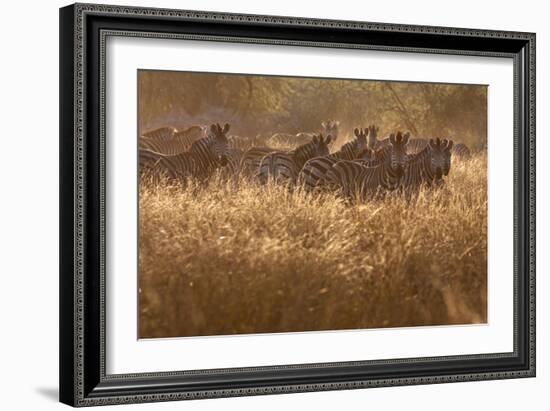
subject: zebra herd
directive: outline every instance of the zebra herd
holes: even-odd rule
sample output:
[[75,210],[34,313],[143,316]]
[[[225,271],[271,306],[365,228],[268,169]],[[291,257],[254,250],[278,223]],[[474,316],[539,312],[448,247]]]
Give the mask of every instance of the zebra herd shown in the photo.
[[[209,127],[193,126],[183,130],[165,127],[148,132],[141,136],[139,148],[140,172],[151,172],[155,175],[164,175],[172,180],[184,183],[190,178],[206,181],[217,172],[228,177],[240,176],[264,185],[271,181],[291,188],[300,187],[306,191],[327,190],[335,192],[347,200],[364,200],[389,192],[415,193],[421,186],[440,187],[451,170],[451,157],[466,159],[472,154],[465,144],[454,144],[452,140],[437,138],[433,139],[411,138],[409,133],[396,132],[382,139],[378,138],[379,128],[373,125],[363,128],[355,128],[353,138],[331,153],[331,148],[339,137],[338,122],[328,121],[322,123],[324,133],[300,133],[296,135],[275,134],[268,138],[247,139],[229,135],[230,125],[213,124]],[[301,143],[293,149],[276,149],[261,143],[262,141],[284,146],[296,141]]]

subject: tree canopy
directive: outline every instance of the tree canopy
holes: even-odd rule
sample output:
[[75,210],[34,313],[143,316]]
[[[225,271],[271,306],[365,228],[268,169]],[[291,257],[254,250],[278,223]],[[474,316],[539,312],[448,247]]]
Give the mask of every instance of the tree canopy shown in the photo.
[[380,137],[396,130],[409,130],[414,137],[434,137],[451,138],[477,149],[485,148],[487,132],[487,85],[473,85],[314,78],[140,70],[139,75],[139,113],[141,130],[168,125],[179,127],[195,124],[206,124],[214,122],[231,122],[232,133],[245,135],[270,134],[277,132],[293,133],[320,130],[320,122],[328,119],[339,120],[344,133],[351,134],[352,128],[375,124],[380,127]]

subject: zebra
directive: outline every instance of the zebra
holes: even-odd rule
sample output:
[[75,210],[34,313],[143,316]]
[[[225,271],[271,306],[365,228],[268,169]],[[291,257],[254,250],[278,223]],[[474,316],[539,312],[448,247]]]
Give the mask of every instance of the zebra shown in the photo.
[[378,137],[379,129],[380,128],[373,124],[368,127],[369,130],[367,147],[374,151],[376,151],[387,147],[391,147],[389,136],[380,140]]
[[429,140],[427,145],[419,152],[409,156],[404,177],[402,183],[403,190],[408,194],[417,191],[424,185],[429,187],[433,186],[438,187],[443,183],[443,177],[449,174],[451,165],[450,161],[451,155],[451,150],[453,146],[453,141],[443,140],[437,138]]
[[188,151],[193,143],[201,138],[207,136],[204,127],[200,126],[192,126],[184,130],[178,131],[177,130],[169,137],[147,137],[143,136],[140,140],[139,148],[141,149],[153,151],[165,155],[176,155]]
[[151,172],[155,172],[156,167],[161,159],[165,156],[154,151],[147,149],[139,149],[139,169],[140,175],[148,171]]
[[259,146],[261,141],[261,135],[258,134],[254,137],[248,137],[242,136],[232,135],[228,137],[229,147],[234,149],[238,149],[244,152],[245,151],[256,146]]
[[358,157],[363,151],[367,144],[367,136],[369,132],[368,128],[355,128],[354,131],[355,138],[342,146],[339,151],[333,153],[326,156],[313,158],[307,161],[301,170],[298,177],[299,184],[303,186],[306,191],[311,191],[324,185],[326,172],[337,162],[343,160],[352,160]]
[[200,139],[208,136],[208,127],[200,125],[195,125],[187,128],[174,134],[173,140],[183,147],[191,147],[194,142]]
[[389,137],[391,147],[385,147],[375,153],[379,156],[379,163],[374,166],[368,166],[356,161],[341,161],[335,164],[327,173],[326,177],[328,185],[337,190],[342,197],[349,201],[358,200],[362,201],[377,194],[381,194],[387,191],[393,191],[399,188],[404,175],[407,162],[406,146],[410,135],[399,132],[396,135],[392,133]]
[[261,184],[266,184],[271,178],[275,181],[286,181],[287,183],[294,184],[300,171],[308,160],[315,157],[329,155],[329,150],[328,145],[331,141],[331,136],[323,137],[323,134],[313,136],[313,140],[308,143],[300,146],[294,150],[287,152],[274,152],[266,155],[261,161],[257,176]]
[[365,148],[362,152],[360,152],[354,162],[370,167],[373,167],[378,165],[385,160],[388,155],[389,155],[392,148],[391,143],[390,146],[386,146],[378,149]]
[[241,159],[239,169],[239,173],[245,176],[254,176],[258,172],[262,159],[267,155],[274,152],[282,153],[283,151],[268,147],[253,147],[245,151]]
[[[340,122],[338,121],[329,120],[321,122],[321,126],[324,133],[331,136],[331,145],[333,145],[338,138],[339,134],[339,128]],[[311,140],[316,133],[310,132],[301,132],[296,135],[297,140],[307,141]]]
[[443,175],[447,177],[450,172],[451,166],[451,162],[453,146],[453,140],[448,140],[444,139],[442,144],[445,144],[444,154]]
[[164,126],[166,127],[162,127],[152,130],[148,131],[142,134],[142,138],[151,139],[163,139],[168,140],[172,138],[174,134],[178,131],[176,128],[169,126]]
[[[384,153],[392,148],[390,136],[382,140],[377,140],[377,135],[379,128],[374,125],[368,127],[369,130],[367,147],[358,156],[357,161],[368,166],[374,166],[379,164],[382,158],[384,158]],[[410,132],[402,133],[402,138],[407,140],[407,153],[410,142]]]
[[[380,140],[378,140],[377,135],[378,137],[379,128],[373,124],[367,127],[368,133],[367,147],[370,149],[374,150],[382,148],[381,145]],[[384,146],[389,146],[389,144],[384,144]]]
[[[369,135],[367,147],[371,149],[374,152],[391,146],[390,137],[387,137],[382,139],[378,139],[379,126],[373,125],[369,126]],[[411,133],[407,132],[408,140],[407,150],[410,150],[410,144],[415,140],[410,138],[410,134]]]
[[[305,144],[311,141],[316,134],[315,132],[300,132],[295,135],[287,133],[277,133],[269,138],[269,144],[273,145],[289,147]],[[332,136],[331,140],[333,145],[338,137],[340,121],[327,120],[322,122],[321,121],[322,133]]]
[[[408,146],[407,150],[408,154],[414,154],[418,153],[428,146],[430,140],[426,138],[416,138],[410,140]],[[452,153],[456,158],[465,159],[469,159],[471,156],[471,151],[466,145],[462,143],[457,143],[459,144],[454,145],[452,149]]]
[[413,138],[415,139],[410,139],[407,148],[407,153],[410,154],[414,154],[418,153],[423,150],[427,147],[429,142],[428,139],[422,138]]
[[226,156],[226,163],[221,170],[221,176],[228,178],[237,176],[239,172],[240,164],[242,157],[244,153],[243,150],[237,148],[233,148],[229,147]]
[[172,180],[181,180],[183,181],[195,176],[199,177],[199,168],[192,153],[190,152],[185,152],[172,156],[160,155],[155,164],[155,170],[157,174],[161,174]]
[[174,156],[162,156],[158,162],[158,166],[169,178],[178,179],[184,179],[191,177],[203,180],[209,177],[218,167],[227,165],[228,152],[228,143],[226,135],[229,130],[230,126],[226,123],[223,128],[218,124],[212,124],[209,135],[193,143],[189,152],[184,152]]
[[463,143],[459,143],[454,146],[452,150],[452,154],[457,158],[459,159],[466,160],[471,158],[471,152],[469,148],[464,144]]
[[339,135],[339,130],[340,122],[338,121],[333,120],[329,120],[326,122],[322,122],[321,124],[324,130],[325,130],[325,134],[332,136],[332,140],[331,144],[334,145],[338,139]]

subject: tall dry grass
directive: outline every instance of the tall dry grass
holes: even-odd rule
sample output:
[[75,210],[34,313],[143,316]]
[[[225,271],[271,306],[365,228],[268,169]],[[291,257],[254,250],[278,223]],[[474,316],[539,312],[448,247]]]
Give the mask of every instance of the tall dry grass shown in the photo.
[[291,193],[274,185],[263,187],[241,181],[236,186],[233,182],[213,181],[207,187],[193,186],[182,188],[143,180],[140,188],[139,255],[140,277],[140,334],[141,338],[225,334],[277,332],[450,324],[483,323],[487,318],[487,207],[486,156],[483,152],[464,164],[455,162],[445,188],[436,192],[423,191],[416,200],[409,202],[402,198],[391,198],[350,207],[331,194],[313,196],[300,192]]

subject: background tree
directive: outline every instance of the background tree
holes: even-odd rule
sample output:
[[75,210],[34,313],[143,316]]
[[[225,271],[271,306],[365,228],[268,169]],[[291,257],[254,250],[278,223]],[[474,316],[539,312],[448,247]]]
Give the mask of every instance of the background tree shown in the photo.
[[395,82],[362,80],[328,79],[269,76],[157,71],[144,70],[139,72],[139,103],[140,125],[142,131],[156,127],[168,125],[183,127],[193,124],[229,121],[232,125],[232,133],[247,135],[270,135],[276,132],[296,133],[302,131],[318,131],[322,121],[329,119],[340,120],[343,133],[350,135],[354,127],[375,123],[381,128],[381,137],[397,130],[410,131],[413,136],[450,138],[467,144],[475,149],[485,148],[487,131],[487,86],[477,85]]

